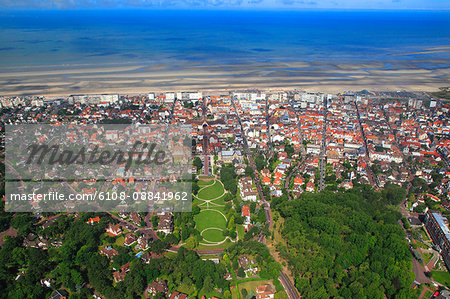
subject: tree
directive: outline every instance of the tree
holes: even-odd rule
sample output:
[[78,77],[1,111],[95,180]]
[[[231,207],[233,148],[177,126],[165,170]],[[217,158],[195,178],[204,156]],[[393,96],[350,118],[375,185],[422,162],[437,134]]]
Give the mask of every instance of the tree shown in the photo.
[[199,157],[195,157],[193,161],[193,165],[197,168],[197,171],[200,171],[202,168],[203,164],[200,158]]
[[257,170],[260,171],[264,168],[266,164],[264,156],[260,154],[261,155],[257,155],[254,160]]
[[205,279],[203,284],[203,288],[205,292],[209,293],[210,292],[214,289],[214,284],[212,279],[211,276],[207,275]]
[[186,245],[185,243],[186,248],[192,249],[196,247],[198,244],[194,236],[189,237],[186,241]]
[[254,177],[254,173],[252,167],[249,165],[247,165],[245,169],[245,176],[249,176],[253,178]]
[[248,292],[244,287],[241,291],[241,293],[244,299],[247,297],[248,293]]
[[157,215],[153,215],[151,216],[151,220],[152,224],[154,230],[155,229],[158,227],[159,221],[159,217],[155,216]]
[[245,272],[243,268],[241,267],[239,267],[237,273],[238,276],[242,278],[245,277]]

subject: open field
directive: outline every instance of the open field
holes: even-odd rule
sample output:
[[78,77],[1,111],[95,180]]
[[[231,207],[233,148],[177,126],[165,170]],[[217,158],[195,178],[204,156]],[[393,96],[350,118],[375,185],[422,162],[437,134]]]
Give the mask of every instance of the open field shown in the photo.
[[196,228],[203,237],[203,241],[201,245],[219,245],[227,239],[222,233],[227,229],[227,222],[228,220],[223,213],[223,208],[224,204],[223,197],[225,191],[221,182],[217,180],[207,181],[207,182],[200,180],[199,185],[201,188],[193,203],[200,207],[201,211],[198,215],[195,216]]
[[212,184],[207,184],[208,188],[201,189],[198,194],[198,197],[202,199],[207,200],[214,199],[224,194],[224,189],[222,185],[219,181],[214,181],[214,183]]
[[449,273],[445,271],[432,271],[432,276],[435,281],[442,284],[446,286],[450,286],[450,273]]
[[256,296],[256,287],[265,284],[270,284],[275,289],[271,280],[257,280],[255,281],[248,281],[241,283],[238,282],[238,290],[241,297],[242,299],[242,289],[246,289],[249,295],[252,291]]
[[200,232],[206,229],[215,228],[225,228],[226,226],[226,217],[225,217],[221,214],[215,210],[211,209],[212,210],[205,210],[200,213],[201,214],[196,215],[196,219],[195,219],[197,226],[197,228]]

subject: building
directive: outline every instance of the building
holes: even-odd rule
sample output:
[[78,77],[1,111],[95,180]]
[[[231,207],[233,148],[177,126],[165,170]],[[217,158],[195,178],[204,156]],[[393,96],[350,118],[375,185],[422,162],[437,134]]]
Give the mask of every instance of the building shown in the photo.
[[256,289],[256,298],[259,299],[273,299],[274,297],[275,292],[272,287],[272,286],[268,284],[263,284],[265,285],[258,286]]
[[100,250],[100,254],[105,256],[109,258],[109,259],[114,256],[117,255],[118,255],[118,251],[110,246],[106,246]]
[[173,225],[172,214],[170,213],[160,213],[158,214],[159,220],[158,225],[157,232],[161,232],[167,235],[171,233],[173,229]]
[[439,213],[429,211],[426,215],[425,222],[425,226],[434,243],[436,248],[441,255],[448,269],[450,269],[450,233],[449,224],[448,220]]
[[120,271],[115,271],[113,274],[114,281],[117,283],[124,280],[124,279],[126,275],[128,271],[129,273],[130,267],[130,262],[126,263],[127,264],[122,265]]
[[126,246],[130,246],[131,245],[135,242],[137,241],[136,236],[132,233],[128,233],[125,237],[124,245]]
[[167,282],[164,280],[156,280],[149,284],[148,283],[147,289],[147,293],[148,293],[154,296],[158,293],[162,293],[165,295],[166,295],[168,290],[167,286]]
[[117,94],[95,94],[91,95],[73,95],[68,98],[69,103],[72,104],[78,103],[83,104],[88,104],[86,105],[93,104],[97,105],[102,104],[106,104],[106,105],[118,102],[119,100],[119,95]]
[[242,163],[243,157],[241,151],[237,150],[236,151],[232,150],[227,150],[229,151],[223,151],[219,152],[218,159],[218,161],[222,161],[224,163],[230,163],[237,164]]
[[256,202],[257,200],[257,193],[254,191],[253,186],[253,182],[251,178],[249,177],[243,177],[239,179],[239,183],[238,184],[241,198],[245,201],[252,201]]
[[49,298],[50,299],[64,299],[69,297],[69,293],[66,291],[62,289],[58,290],[55,290],[51,295]]
[[121,234],[122,232],[121,227],[120,229],[120,224],[117,224],[113,225],[110,223],[108,227],[107,229],[106,227],[106,231],[109,235],[113,236],[117,236]]
[[181,293],[177,291],[173,291],[169,297],[169,299],[187,299],[188,297],[188,295],[183,293]]

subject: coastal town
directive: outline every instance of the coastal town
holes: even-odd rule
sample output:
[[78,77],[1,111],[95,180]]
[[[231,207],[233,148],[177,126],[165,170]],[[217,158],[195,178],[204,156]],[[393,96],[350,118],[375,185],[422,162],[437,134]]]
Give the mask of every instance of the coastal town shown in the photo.
[[[449,102],[424,92],[372,92],[367,90],[335,94],[313,93],[302,90],[270,90],[158,92],[136,95],[110,94],[72,95],[64,97],[25,96],[21,97],[0,97],[2,141],[8,125],[44,123],[54,125],[68,123],[76,126],[88,124],[152,125],[167,124],[190,128],[192,143],[192,213],[170,211],[144,212],[111,211],[95,213],[74,211],[46,212],[35,208],[31,214],[1,212],[0,262],[8,269],[0,273],[2,281],[14,283],[9,294],[53,298],[86,298],[111,298],[124,293],[132,297],[184,299],[189,298],[325,298],[329,297],[412,298],[450,298],[450,193],[450,145]],[[133,190],[138,192],[144,187],[135,178],[122,175],[107,183],[79,182],[66,183],[73,191],[93,194],[99,191]],[[364,253],[347,256],[325,240],[342,237],[342,246],[366,248]],[[380,285],[372,286],[361,278],[364,274],[352,274],[352,268],[370,268]],[[332,261],[319,253],[308,260],[308,255],[333,247]],[[13,170],[2,149],[2,174]],[[354,234],[358,223],[368,223],[359,236]],[[40,270],[29,261],[34,258],[42,260]],[[383,262],[371,260],[369,252],[375,254]],[[326,203],[343,210],[325,209]],[[377,235],[374,231],[385,229],[386,235]],[[310,211],[302,218],[296,211]],[[306,261],[315,259],[318,263],[308,266]],[[401,260],[395,268],[390,268],[396,259]],[[167,180],[182,180],[173,174]],[[317,274],[312,269],[328,269]],[[389,273],[390,278],[381,277],[381,273]],[[304,256],[306,260],[296,260],[296,256]],[[402,272],[411,273],[404,278]],[[390,241],[381,243],[384,237]]]

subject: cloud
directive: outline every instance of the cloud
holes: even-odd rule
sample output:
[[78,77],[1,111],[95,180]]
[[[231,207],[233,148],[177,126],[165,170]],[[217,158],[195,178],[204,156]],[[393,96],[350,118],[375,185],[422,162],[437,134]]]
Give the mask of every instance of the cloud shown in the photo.
[[285,5],[292,6],[313,6],[317,5],[317,2],[313,1],[309,1],[295,0],[281,0],[281,3]]
[[178,8],[182,9],[201,8],[238,8],[245,7],[268,8],[308,8],[312,7],[325,8],[334,8],[357,9],[367,8],[386,9],[398,8],[405,9],[421,9],[425,8],[438,9],[450,9],[450,1],[446,0],[379,0],[377,1],[365,0],[265,0],[0,0],[0,9],[4,8],[25,9],[98,9],[145,8],[165,8],[169,9]]

